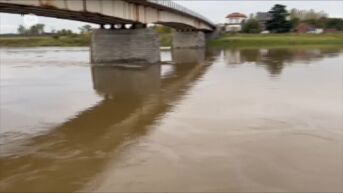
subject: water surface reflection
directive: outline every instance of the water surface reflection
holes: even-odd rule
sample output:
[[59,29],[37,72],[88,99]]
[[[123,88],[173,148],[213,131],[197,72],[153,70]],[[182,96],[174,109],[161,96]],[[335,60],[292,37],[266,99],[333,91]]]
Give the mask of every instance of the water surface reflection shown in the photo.
[[[1,113],[12,119],[5,119],[9,124],[1,124],[0,134],[7,137],[2,142],[0,160],[0,191],[5,192],[70,192],[75,191],[114,192],[161,191],[186,192],[316,192],[342,191],[343,172],[343,136],[342,47],[320,47],[316,48],[272,49],[231,49],[225,50],[185,49],[162,53],[162,58],[172,59],[164,64],[141,67],[88,67],[87,63],[86,50],[45,48],[44,56],[40,57],[42,48],[30,50],[0,50],[5,56],[1,62]],[[37,113],[44,114],[38,117],[32,116],[34,126],[45,129],[36,131],[31,125],[26,127],[20,116]],[[25,138],[14,138],[6,134],[11,129],[20,134],[32,129],[33,134]],[[75,57],[69,65],[62,54],[71,50]],[[80,101],[87,101],[79,111],[68,107]],[[50,119],[59,120],[47,125],[41,124],[42,119],[48,123]],[[45,109],[46,104],[52,104],[51,108]],[[14,112],[9,117],[7,112]],[[66,111],[56,111],[60,108]]]
[[250,48],[242,49],[228,49],[224,51],[225,59],[226,63],[230,66],[234,66],[248,62],[251,62],[257,65],[265,67],[267,69],[271,76],[279,76],[286,65],[291,64],[297,62],[305,62],[309,64],[312,62],[320,60],[327,57],[337,57],[341,51],[341,47],[327,47],[311,48],[307,49],[294,47],[293,49],[287,48],[260,49],[248,49]]
[[[184,50],[180,52],[176,50],[173,54],[173,58],[177,57],[173,65],[173,75],[162,79],[160,75],[160,65],[154,65],[136,68],[126,67],[92,67],[91,71],[94,89],[103,99],[94,106],[84,111],[78,113],[75,117],[52,129],[47,133],[22,142],[19,148],[14,151],[10,149],[2,152],[0,163],[1,169],[1,189],[6,191],[35,192],[43,190],[57,192],[78,190],[96,174],[100,171],[108,158],[108,154],[112,154],[119,146],[130,144],[132,140],[147,133],[149,126],[158,124],[159,119],[167,112],[171,110],[174,105],[205,72],[208,66],[205,62],[205,50]],[[198,55],[203,56],[199,61]]]

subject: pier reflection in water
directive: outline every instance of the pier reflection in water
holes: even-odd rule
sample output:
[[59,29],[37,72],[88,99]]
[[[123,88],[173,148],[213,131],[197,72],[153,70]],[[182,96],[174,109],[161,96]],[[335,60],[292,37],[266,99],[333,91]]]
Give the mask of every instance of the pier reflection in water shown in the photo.
[[[308,49],[277,49],[175,50],[161,53],[167,59],[171,54],[171,60],[162,64],[142,67],[70,67],[64,61],[63,50],[47,52],[35,61],[37,50],[33,54],[26,50],[12,51],[0,50],[9,56],[2,60],[2,72],[11,72],[1,85],[2,90],[1,111],[25,104],[34,99],[39,104],[40,100],[57,103],[46,89],[52,87],[67,96],[81,101],[83,96],[75,87],[68,88],[69,84],[80,79],[65,75],[66,81],[57,79],[42,85],[36,80],[25,86],[35,91],[23,90],[23,97],[33,99],[18,103],[21,95],[11,89],[25,83],[30,76],[19,77],[23,70],[31,72],[32,68],[38,69],[35,74],[50,72],[65,74],[71,70],[86,72],[94,91],[99,97],[95,104],[52,126],[47,126],[45,132],[39,132],[29,138],[13,139],[9,146],[3,142],[0,157],[0,192],[71,192],[75,191],[124,192],[130,191],[221,192],[275,192],[280,191],[287,192],[342,191],[343,172],[342,105],[342,47],[321,47]],[[88,58],[83,55],[87,50],[75,51],[73,64],[85,63]],[[11,129],[1,123],[0,133]],[[48,116],[56,114],[53,110],[45,111]],[[76,86],[87,84],[83,79]],[[55,86],[54,81],[62,82],[61,86]],[[25,63],[31,55],[30,65]],[[44,64],[46,55],[49,62]],[[17,100],[9,100],[10,95]],[[50,67],[56,63],[59,67]],[[36,91],[38,95],[29,95]]]
[[26,192],[49,191],[60,192],[78,190],[89,181],[91,177],[100,172],[109,157],[119,146],[128,144],[137,137],[145,135],[150,125],[156,124],[162,115],[171,110],[175,102],[180,99],[194,83],[198,79],[204,74],[208,66],[205,65],[205,50],[182,50],[173,52],[173,58],[178,58],[173,63],[173,74],[161,80],[160,65],[151,65],[143,67],[92,67],[91,71],[94,89],[103,99],[98,104],[80,113],[75,117],[44,134],[25,141],[17,151],[3,152],[0,162],[1,170],[1,190]]

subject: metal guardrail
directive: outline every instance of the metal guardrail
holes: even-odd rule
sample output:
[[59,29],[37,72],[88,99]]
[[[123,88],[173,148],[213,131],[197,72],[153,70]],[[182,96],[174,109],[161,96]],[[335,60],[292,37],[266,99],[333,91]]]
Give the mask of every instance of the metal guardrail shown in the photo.
[[191,10],[176,3],[170,0],[146,0],[149,2],[161,5],[175,10],[180,11],[193,16],[210,24],[214,26],[216,25],[211,21],[205,17]]

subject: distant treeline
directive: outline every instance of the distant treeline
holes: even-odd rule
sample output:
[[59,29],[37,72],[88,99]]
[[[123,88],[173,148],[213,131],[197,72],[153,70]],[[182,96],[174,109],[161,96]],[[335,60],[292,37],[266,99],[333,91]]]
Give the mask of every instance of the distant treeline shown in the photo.
[[[54,30],[51,32],[47,33],[45,30],[45,25],[43,24],[37,24],[29,27],[26,27],[22,25],[19,26],[17,30],[19,35],[24,36],[32,36],[49,35],[66,36],[70,36],[77,35],[77,33],[75,33],[71,30],[67,29],[63,29],[59,30],[58,31]],[[91,26],[89,25],[85,25],[79,28],[80,32],[79,34],[88,34],[93,30]]]
[[[0,35],[0,43],[0,47],[28,47],[51,46],[90,46],[90,33],[93,29],[89,26],[84,26],[80,28],[80,33],[74,33],[72,30],[64,29],[47,33],[44,29],[44,25],[38,24],[29,28],[18,27],[18,34],[4,34]],[[168,27],[156,25],[152,28],[155,32],[159,34],[160,41],[162,46],[166,47],[171,46],[172,36],[172,29]]]
[[[265,29],[272,33],[279,33],[296,32],[299,26],[305,24],[311,27],[323,29],[323,31],[343,31],[343,18],[329,18],[327,13],[321,11],[317,12],[313,10],[304,10],[292,9],[289,11],[286,10],[286,6],[278,4],[275,4],[268,13],[270,18],[266,21],[265,25]],[[261,23],[255,15],[251,14],[249,18],[244,22],[242,28],[242,32],[247,33],[259,33],[263,30],[263,26],[261,26]]]

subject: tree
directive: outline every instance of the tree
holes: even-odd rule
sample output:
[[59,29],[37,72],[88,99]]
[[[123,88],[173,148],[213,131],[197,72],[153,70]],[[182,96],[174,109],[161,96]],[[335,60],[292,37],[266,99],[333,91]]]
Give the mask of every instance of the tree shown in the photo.
[[325,28],[329,29],[327,28],[335,29],[339,31],[343,31],[343,19],[337,18],[328,18],[326,22],[325,27]]
[[43,24],[37,24],[32,26],[28,29],[26,28],[22,25],[21,24],[18,28],[18,33],[24,35],[39,35],[44,34],[44,29],[45,25]]
[[303,22],[308,24],[316,28],[324,28],[325,26],[326,21],[325,20],[317,19],[307,19],[309,20],[304,20]]
[[317,12],[312,9],[310,10],[305,10],[291,9],[289,15],[292,25],[293,30],[295,28],[301,23],[305,23],[316,28],[325,28],[327,22],[328,16],[325,12],[321,11]]
[[63,29],[58,31],[57,30],[57,34],[61,36],[72,36],[74,34],[71,30]]
[[290,12],[290,18],[292,19],[297,18],[301,21],[308,20],[313,20],[311,19],[317,20],[321,18],[326,18],[328,17],[327,13],[326,13],[322,11],[317,12],[312,9],[310,10],[305,10],[291,9]]
[[291,27],[294,31],[300,23],[300,19],[295,17],[293,19],[292,17],[290,21],[291,25]]
[[37,24],[35,25],[37,30],[37,35],[39,35],[44,34],[44,30],[45,26],[44,24]]
[[32,26],[31,26],[27,33],[30,35],[40,35],[44,33],[44,26],[46,25],[42,24],[37,24]]
[[169,27],[160,25],[156,25],[155,27],[154,25],[154,31],[159,34],[167,34],[172,32],[172,29]]
[[262,30],[260,25],[256,19],[249,19],[243,24],[242,31],[245,33],[260,33]]
[[19,25],[18,29],[17,30],[19,34],[24,35],[27,33],[27,30],[23,25]]
[[81,34],[89,34],[93,29],[92,30],[92,26],[89,25],[85,25],[79,28]]
[[29,35],[38,35],[39,34],[39,30],[37,26],[35,25],[34,25],[30,27],[29,32],[28,30]]
[[276,4],[269,12],[271,15],[271,19],[266,22],[266,29],[274,33],[284,33],[289,32],[291,28],[291,24],[290,21],[287,20],[288,15],[289,15],[284,5]]

